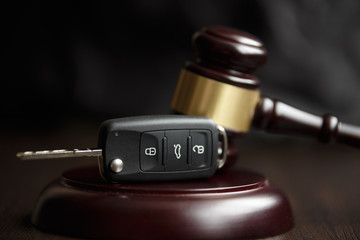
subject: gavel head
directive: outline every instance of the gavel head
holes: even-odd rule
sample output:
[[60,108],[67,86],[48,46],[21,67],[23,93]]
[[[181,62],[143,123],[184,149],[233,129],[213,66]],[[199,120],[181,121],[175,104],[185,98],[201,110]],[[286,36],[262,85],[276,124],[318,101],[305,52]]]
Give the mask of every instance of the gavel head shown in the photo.
[[202,29],[194,34],[193,39],[193,44],[195,48],[196,60],[191,62],[186,62],[184,67],[181,72],[171,106],[174,111],[184,114],[199,116],[204,116],[213,119],[217,124],[221,125],[227,129],[239,133],[245,133],[249,130],[256,106],[260,100],[259,81],[252,73],[259,67],[265,64],[267,59],[267,53],[261,41],[257,38],[247,33],[229,28],[220,26],[210,26]]

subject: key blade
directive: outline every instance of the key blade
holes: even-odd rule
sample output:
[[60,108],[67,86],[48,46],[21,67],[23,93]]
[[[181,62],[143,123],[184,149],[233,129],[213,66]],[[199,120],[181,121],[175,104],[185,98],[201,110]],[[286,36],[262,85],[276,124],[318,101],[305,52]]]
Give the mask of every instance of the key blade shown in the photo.
[[29,151],[17,153],[17,155],[16,156],[22,160],[29,160],[48,159],[61,158],[82,157],[98,157],[102,156],[102,150],[100,149],[78,149],[70,150],[63,149],[59,150],[51,150],[33,151]]

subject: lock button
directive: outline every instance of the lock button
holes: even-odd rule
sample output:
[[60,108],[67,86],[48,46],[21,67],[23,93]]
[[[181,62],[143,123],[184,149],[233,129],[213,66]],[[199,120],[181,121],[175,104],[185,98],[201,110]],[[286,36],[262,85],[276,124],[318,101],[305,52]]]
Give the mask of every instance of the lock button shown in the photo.
[[163,157],[163,150],[162,144],[163,146],[164,131],[154,131],[152,132],[146,132],[141,135],[140,154],[140,167],[142,171],[147,172],[164,172]]

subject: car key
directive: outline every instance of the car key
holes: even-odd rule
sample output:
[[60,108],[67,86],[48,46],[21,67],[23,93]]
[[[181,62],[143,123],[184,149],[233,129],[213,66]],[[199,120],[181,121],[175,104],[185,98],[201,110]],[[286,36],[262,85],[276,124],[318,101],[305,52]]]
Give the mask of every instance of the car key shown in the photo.
[[135,181],[163,181],[184,180],[211,177],[217,169],[221,168],[226,161],[227,139],[225,130],[209,118],[178,115],[163,115],[161,116],[148,116],[121,118],[106,121],[100,126],[99,134],[98,149],[89,149],[30,151],[16,154],[23,160],[93,156],[99,157],[99,168],[102,177],[110,182]]

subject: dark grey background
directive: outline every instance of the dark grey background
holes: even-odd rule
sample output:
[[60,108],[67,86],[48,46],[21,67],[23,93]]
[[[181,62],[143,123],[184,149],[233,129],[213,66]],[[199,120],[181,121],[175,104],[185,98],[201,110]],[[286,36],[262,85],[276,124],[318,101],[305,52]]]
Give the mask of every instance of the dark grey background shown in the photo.
[[306,110],[319,114],[331,111],[349,123],[359,124],[360,80],[360,2],[356,0],[330,1],[321,0],[225,1],[154,1],[136,0],[111,3],[103,2],[53,1],[42,3],[7,3],[2,8],[2,37],[6,42],[3,46],[3,69],[1,103],[2,118],[1,131],[34,130],[56,128],[68,121],[91,121],[96,123],[109,118],[136,115],[168,113],[171,100],[180,70],[185,60],[193,59],[191,36],[197,30],[205,26],[215,24],[224,25],[248,31],[262,39],[269,52],[268,64],[256,73],[262,83],[262,94],[278,98]]

